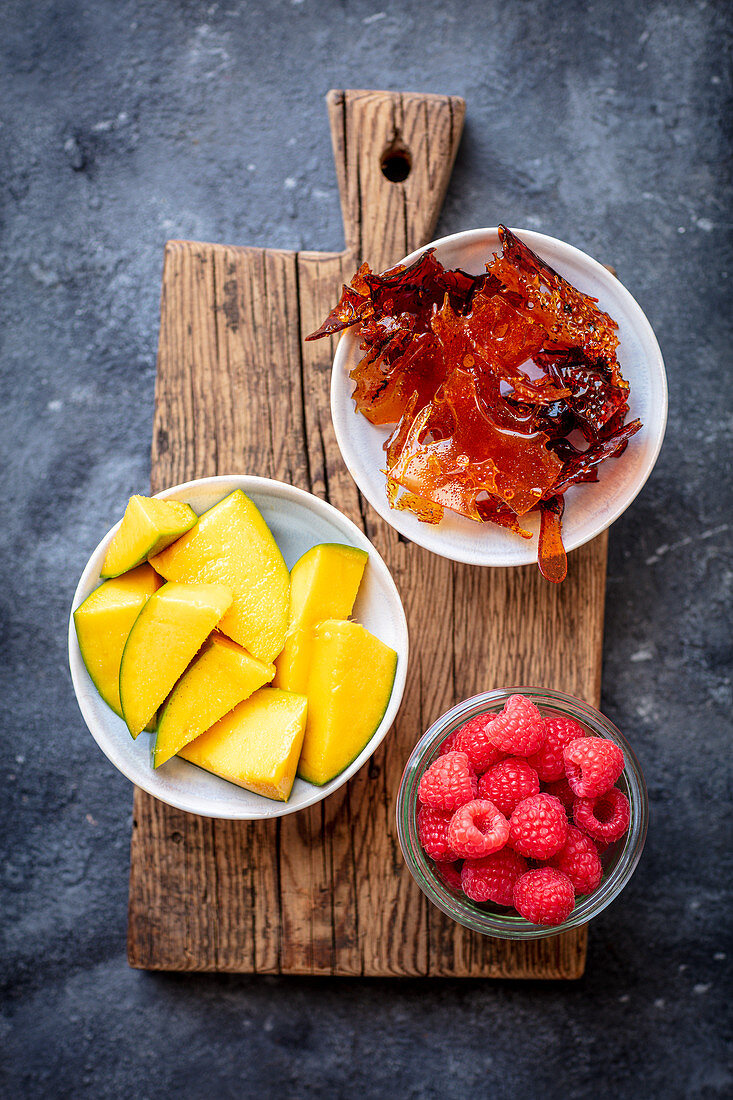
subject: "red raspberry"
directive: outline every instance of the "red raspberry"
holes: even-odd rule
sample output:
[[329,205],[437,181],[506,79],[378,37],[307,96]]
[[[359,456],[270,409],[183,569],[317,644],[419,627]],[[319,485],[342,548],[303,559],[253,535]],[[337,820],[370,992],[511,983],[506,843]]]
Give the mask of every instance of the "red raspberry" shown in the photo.
[[509,758],[491,767],[480,779],[478,786],[479,797],[487,799],[494,803],[505,816],[510,816],[520,801],[532,795],[539,793],[540,787],[536,771],[531,768],[526,760],[519,758]]
[[564,808],[559,800],[547,794],[536,794],[520,802],[512,813],[509,824],[510,833],[509,838],[511,846],[522,855],[539,860],[546,860],[561,850],[567,838],[568,820]]
[[441,861],[435,863],[435,870],[437,875],[448,888],[460,894],[462,888],[461,873],[458,868],[454,863]]
[[569,878],[574,888],[576,895],[593,893],[601,881],[603,870],[599,856],[593,841],[578,829],[570,825],[565,846],[549,862]]
[[559,715],[544,718],[546,741],[539,752],[528,758],[528,762],[536,771],[541,781],[556,781],[565,778],[565,765],[563,749],[570,742],[587,736],[586,730],[576,721]]
[[490,901],[503,906],[513,906],[513,889],[516,882],[527,870],[527,862],[519,855],[507,847],[481,859],[471,859],[464,862],[461,872],[461,885],[466,896],[479,903]]
[[421,806],[417,815],[417,828],[419,841],[425,853],[433,860],[451,862],[459,858],[451,848],[447,838],[448,828],[452,815],[429,806]]
[[535,924],[554,926],[562,924],[572,912],[575,902],[573,885],[566,875],[554,868],[547,866],[531,870],[519,878],[515,885],[513,895],[514,905],[520,916]]
[[627,832],[630,820],[630,808],[628,798],[617,788],[613,788],[594,798],[577,798],[573,807],[573,817],[576,825],[593,839],[607,843],[617,840]]
[[477,796],[477,778],[470,766],[468,756],[462,752],[451,751],[435,760],[428,768],[422,777],[418,790],[418,799],[421,803],[452,814],[459,807]]
[[545,738],[544,720],[535,706],[526,697],[519,695],[513,695],[507,701],[501,713],[495,717],[488,729],[490,739],[497,748],[507,754],[525,757],[535,754],[540,750]]
[[591,737],[584,737],[573,741],[564,748],[565,769],[569,783],[576,796],[583,798],[593,798],[606,792],[612,787],[623,771],[624,765],[624,757],[621,748],[614,742],[607,739]]
[[455,732],[453,746],[455,750],[465,752],[468,756],[471,764],[475,771],[480,774],[502,759],[505,754],[497,749],[490,740],[487,731],[495,716],[486,714],[473,717]]
[[481,858],[501,849],[507,842],[509,835],[509,823],[502,813],[488,800],[476,799],[462,806],[453,814],[448,829],[448,843],[460,858]]
[[446,754],[449,752],[454,751],[456,738],[459,730],[454,730],[451,734],[447,736],[441,744],[439,750],[439,755],[441,756]]
[[566,778],[554,782],[544,783],[541,786],[542,791],[558,798],[567,809],[571,808],[575,800],[575,796]]

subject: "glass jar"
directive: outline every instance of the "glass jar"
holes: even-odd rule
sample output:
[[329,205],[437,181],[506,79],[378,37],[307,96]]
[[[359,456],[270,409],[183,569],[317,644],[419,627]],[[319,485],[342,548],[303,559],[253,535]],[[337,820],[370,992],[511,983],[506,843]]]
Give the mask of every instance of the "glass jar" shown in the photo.
[[[530,939],[551,936],[586,923],[607,907],[627,884],[640,858],[646,835],[648,819],[648,796],[642,772],[633,750],[620,732],[605,716],[589,705],[564,693],[542,688],[513,687],[486,692],[463,701],[437,719],[417,743],[406,765],[397,797],[397,820],[399,840],[408,868],[425,895],[447,915],[472,931],[504,939]],[[609,847],[602,857],[604,872],[601,883],[593,894],[579,897],[569,918],[560,926],[547,927],[535,925],[513,912],[491,904],[476,904],[463,894],[457,895],[437,875],[434,863],[422,850],[417,833],[418,787],[425,770],[436,759],[444,739],[470,719],[484,713],[498,713],[512,694],[521,694],[529,698],[545,716],[560,715],[577,720],[591,735],[614,740],[624,751],[625,767],[617,785],[628,797],[630,804],[630,824],[627,834]]]

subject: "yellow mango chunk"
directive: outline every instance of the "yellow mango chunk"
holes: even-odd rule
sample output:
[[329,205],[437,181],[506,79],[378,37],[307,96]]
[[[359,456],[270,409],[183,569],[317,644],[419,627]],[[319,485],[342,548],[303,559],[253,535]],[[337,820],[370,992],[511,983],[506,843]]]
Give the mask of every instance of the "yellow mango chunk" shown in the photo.
[[197,517],[192,508],[186,504],[135,495],[130,498],[120,527],[110,542],[101,570],[101,577],[114,577],[133,568],[151,556],[161,551],[196,524]]
[[266,664],[273,661],[283,646],[287,627],[290,577],[281,553],[258,509],[241,490],[237,490],[202,515],[195,526],[174,544],[150,560],[155,569],[168,580],[225,584],[233,593],[233,603],[218,628]]
[[313,642],[307,689],[308,721],[298,771],[301,778],[322,786],[338,775],[357,757],[379,726],[391,697],[397,662],[396,653],[359,624],[329,619],[312,628]]
[[214,633],[188,668],[171,693],[160,716],[153,754],[153,767],[158,767],[176,754],[182,748],[207,730],[239,703],[246,699],[274,677],[274,665],[261,662],[225,635]]
[[222,585],[166,583],[151,597],[140,612],[129,634],[120,665],[119,690],[124,719],[133,738],[142,731],[231,604],[233,594]]
[[145,564],[119,577],[105,582],[89,595],[73,614],[80,651],[89,675],[103,700],[122,718],[122,712],[119,691],[119,672],[123,651],[130,631],[142,607],[163,582],[150,566]]
[[236,707],[206,732],[179,751],[181,757],[227,780],[263,796],[280,801],[287,801],[291,793],[305,728],[308,703],[304,696],[264,686]]
[[296,562],[291,572],[290,602],[288,631],[283,650],[276,661],[276,674],[272,685],[294,692],[305,693],[307,686],[312,640],[311,627],[326,619],[347,619],[351,613],[369,555],[363,550],[350,546],[335,544],[320,544],[311,548]]

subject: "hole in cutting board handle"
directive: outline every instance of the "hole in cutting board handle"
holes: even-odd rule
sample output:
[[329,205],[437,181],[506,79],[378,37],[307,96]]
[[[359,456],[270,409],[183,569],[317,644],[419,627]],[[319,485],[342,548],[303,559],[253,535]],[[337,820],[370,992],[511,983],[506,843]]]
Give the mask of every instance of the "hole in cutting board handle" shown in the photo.
[[398,141],[393,141],[382,154],[381,161],[381,172],[390,183],[401,183],[405,181],[410,173],[412,165],[410,153],[407,148]]

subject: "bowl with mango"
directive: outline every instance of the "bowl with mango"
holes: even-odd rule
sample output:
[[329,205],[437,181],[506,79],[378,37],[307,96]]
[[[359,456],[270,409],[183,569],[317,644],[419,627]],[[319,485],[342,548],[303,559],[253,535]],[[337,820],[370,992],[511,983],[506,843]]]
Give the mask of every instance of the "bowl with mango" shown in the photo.
[[293,486],[259,477],[236,475],[201,479],[173,487],[153,497],[132,496],[121,520],[101,541],[88,562],[75,593],[69,627],[70,670],[84,722],[107,757],[133,783],[172,806],[204,816],[232,819],[268,818],[290,813],[320,801],[345,783],[372,755],[393,724],[404,690],[408,653],[407,625],[399,594],[385,563],[360,529],[331,505]]

